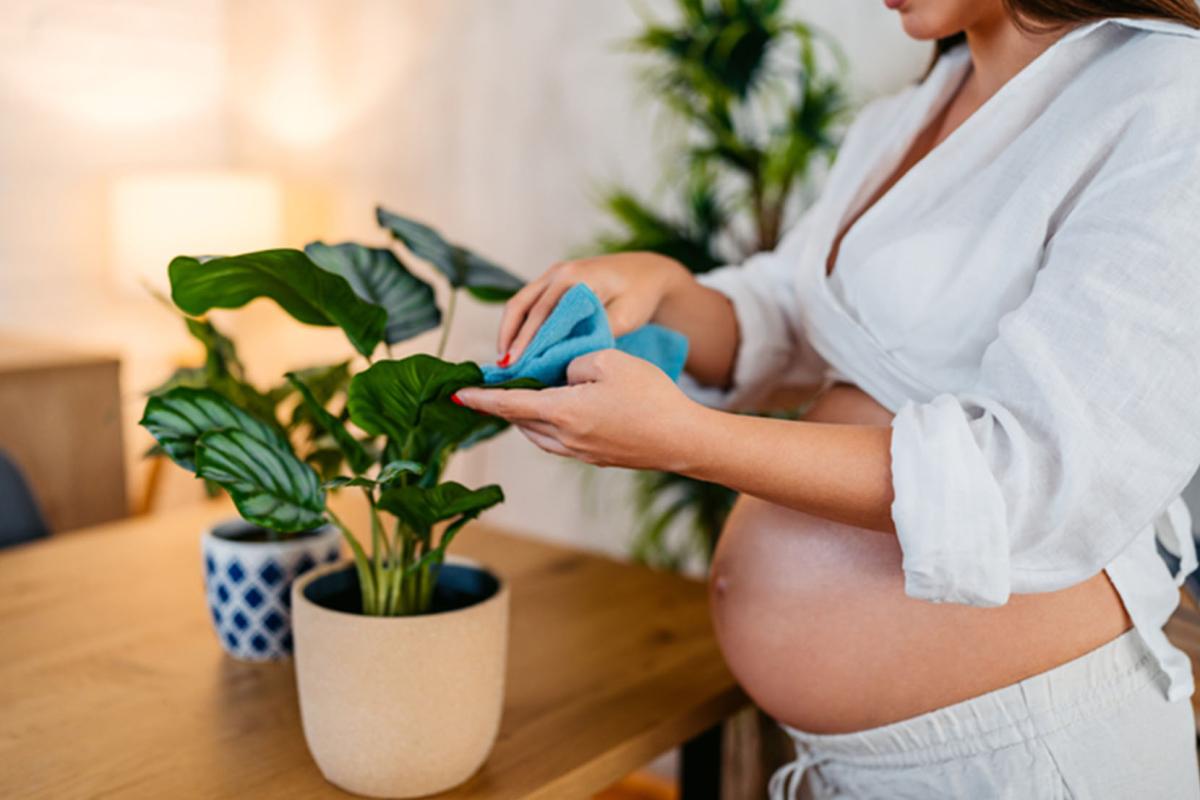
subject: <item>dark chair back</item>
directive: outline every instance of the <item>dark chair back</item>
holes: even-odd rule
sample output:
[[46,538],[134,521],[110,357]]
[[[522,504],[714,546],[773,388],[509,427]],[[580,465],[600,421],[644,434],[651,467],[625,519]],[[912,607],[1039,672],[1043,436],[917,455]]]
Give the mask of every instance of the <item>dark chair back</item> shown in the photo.
[[0,549],[49,536],[49,532],[33,495],[19,467],[4,451],[0,449]]

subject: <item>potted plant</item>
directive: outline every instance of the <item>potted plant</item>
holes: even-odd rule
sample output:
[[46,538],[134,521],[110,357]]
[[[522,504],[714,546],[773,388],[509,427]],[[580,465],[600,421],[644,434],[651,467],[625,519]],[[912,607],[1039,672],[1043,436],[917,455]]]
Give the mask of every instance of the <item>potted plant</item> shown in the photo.
[[[330,524],[308,531],[282,532],[234,517],[204,530],[201,539],[204,585],[213,627],[224,650],[239,661],[271,661],[288,659],[292,652],[290,592],[292,580],[317,564],[339,560],[341,534]],[[180,388],[207,389],[224,398],[249,416],[285,435],[298,455],[326,480],[337,474],[345,460],[304,403],[296,402],[295,382],[302,382],[321,406],[342,403],[351,376],[349,360],[299,370],[273,388],[262,392],[249,381],[234,341],[222,333],[211,320],[182,316],[187,330],[205,349],[203,366],[178,368],[166,381],[148,393],[152,399]],[[186,451],[171,453],[157,442],[147,455],[170,457],[193,472],[195,467]],[[433,326],[441,320],[429,286],[426,309],[431,309]],[[222,491],[219,483],[204,481],[210,495]],[[161,302],[178,312],[169,299],[156,295]]]
[[[508,590],[500,577],[480,565],[446,562],[446,549],[465,524],[504,498],[498,485],[472,489],[441,478],[451,454],[502,431],[505,422],[476,414],[450,400],[456,390],[484,382],[477,364],[445,362],[439,354],[373,360],[374,352],[437,326],[441,319],[431,287],[408,270],[392,250],[347,243],[331,246],[315,243],[302,250],[273,250],[212,259],[178,256],[169,267],[173,301],[191,320],[216,308],[236,308],[263,296],[305,324],[340,327],[368,366],[332,392],[301,372],[286,375],[296,411],[311,430],[301,449],[279,419],[273,393],[248,392],[219,383],[168,386],[150,396],[142,422],[169,458],[227,491],[245,522],[287,537],[321,539],[329,530],[346,542],[353,559],[307,571],[290,588],[301,712],[310,751],[328,780],[351,791],[379,797],[417,796],[446,789],[468,778],[484,761],[498,731],[506,658]],[[522,284],[517,278],[423,225],[379,209],[377,218],[410,252],[435,267],[452,284],[447,326],[460,288],[485,301],[505,299]],[[370,522],[364,545],[327,502],[330,491],[361,492]]]

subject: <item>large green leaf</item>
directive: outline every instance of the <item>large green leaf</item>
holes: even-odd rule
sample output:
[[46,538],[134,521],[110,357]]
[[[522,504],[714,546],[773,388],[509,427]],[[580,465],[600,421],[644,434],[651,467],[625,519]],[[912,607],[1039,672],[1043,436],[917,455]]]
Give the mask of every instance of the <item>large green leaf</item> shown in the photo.
[[232,429],[210,431],[199,436],[196,447],[196,475],[221,484],[230,495],[243,518],[255,524],[282,532],[296,532],[318,527],[324,523],[325,493],[315,472],[297,458],[285,444],[274,437],[265,437],[243,430]]
[[383,492],[378,505],[388,511],[417,531],[428,531],[437,523],[461,516],[473,517],[504,500],[504,494],[498,485],[490,485],[473,490],[454,482],[445,482],[429,488],[414,485],[389,489]]
[[384,339],[390,344],[400,342],[437,327],[441,321],[441,314],[436,303],[433,287],[415,276],[404,266],[390,249],[370,248],[354,243],[328,245],[321,242],[313,242],[306,246],[305,252],[317,265],[346,279],[360,297],[384,309],[388,315]]
[[[368,433],[387,436],[401,445],[409,438],[409,434],[422,426],[424,414],[435,408],[436,424],[430,428],[456,440],[477,425],[480,415],[449,400],[450,395],[461,388],[482,383],[482,373],[477,365],[470,362],[452,363],[424,354],[417,354],[403,359],[378,362],[352,379],[348,395],[348,406],[351,420]],[[411,454],[405,453],[400,457],[409,458]]]
[[372,460],[359,441],[349,432],[341,421],[326,410],[320,401],[296,373],[287,373],[287,378],[300,394],[301,401],[316,426],[331,436],[356,474],[362,474],[372,465]]
[[524,285],[523,281],[495,263],[461,246],[449,242],[434,229],[420,222],[398,215],[379,207],[376,212],[378,222],[417,257],[428,262],[445,275],[453,288],[465,288],[480,300],[493,303],[506,300]]
[[195,470],[196,442],[203,434],[218,430],[242,430],[263,441],[272,441],[290,451],[286,442],[276,429],[240,409],[223,396],[212,390],[180,387],[148,399],[140,424],[149,431],[169,457],[185,469]]
[[[449,447],[466,449],[494,437],[508,428],[510,423],[501,418],[466,410],[453,403],[440,402],[427,405],[423,410],[420,421],[423,436],[420,440],[424,447],[414,451],[414,458],[436,456],[437,451]],[[545,389],[545,384],[533,378],[515,378],[487,387],[495,389]]]
[[345,279],[316,265],[300,250],[276,249],[203,261],[189,256],[175,257],[169,267],[173,301],[185,312],[197,317],[213,308],[238,308],[257,298],[266,297],[273,300],[298,321],[311,325],[341,327],[357,351],[369,356],[383,338],[388,316],[383,309],[360,298]]

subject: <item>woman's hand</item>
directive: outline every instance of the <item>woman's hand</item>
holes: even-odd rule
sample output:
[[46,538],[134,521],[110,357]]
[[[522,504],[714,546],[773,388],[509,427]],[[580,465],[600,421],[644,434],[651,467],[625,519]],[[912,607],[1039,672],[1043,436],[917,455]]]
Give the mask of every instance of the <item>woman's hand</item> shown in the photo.
[[537,446],[551,453],[575,458],[595,465],[676,471],[683,471],[693,456],[688,447],[706,409],[689,399],[657,366],[613,348],[578,357],[568,366],[568,386],[538,390],[466,388],[455,394],[458,401],[472,409],[508,419]]
[[675,288],[692,283],[691,275],[676,261],[653,253],[637,252],[596,257],[559,263],[515,294],[506,304],[498,335],[499,365],[503,367],[517,360],[566,291],[579,282],[586,284],[606,307],[610,326],[615,336],[621,336],[650,321],[666,295]]

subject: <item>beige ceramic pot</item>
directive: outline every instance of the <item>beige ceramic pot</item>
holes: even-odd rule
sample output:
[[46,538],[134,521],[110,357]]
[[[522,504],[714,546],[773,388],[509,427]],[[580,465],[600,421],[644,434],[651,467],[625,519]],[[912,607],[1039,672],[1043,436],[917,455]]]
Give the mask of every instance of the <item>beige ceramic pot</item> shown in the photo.
[[460,561],[444,565],[437,585],[443,611],[411,617],[370,617],[348,611],[356,606],[357,585],[352,565],[344,563],[322,567],[302,576],[292,587],[296,671],[303,728],[310,751],[325,778],[345,790],[370,797],[409,798],[441,792],[464,782],[483,765],[496,739],[503,702],[508,634],[509,591],[506,584],[482,567]]

